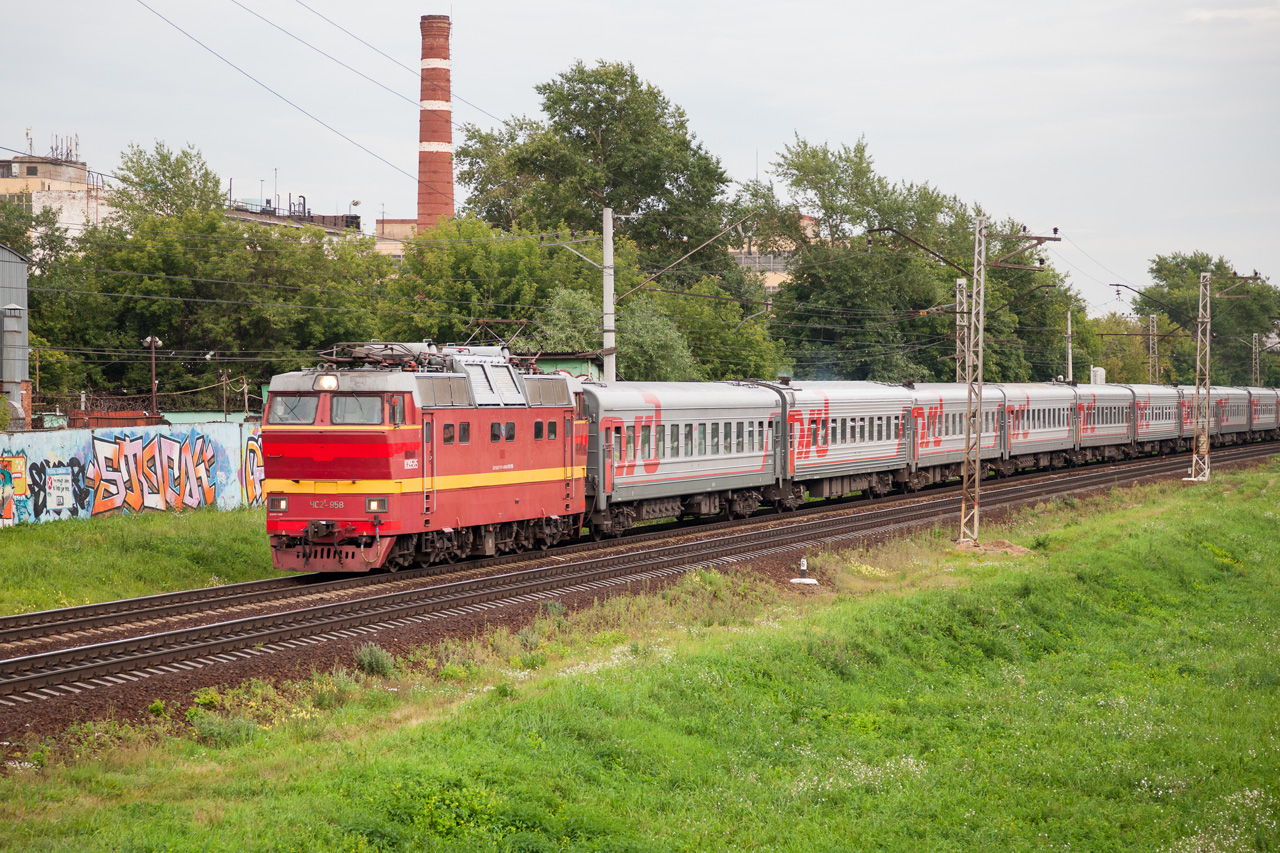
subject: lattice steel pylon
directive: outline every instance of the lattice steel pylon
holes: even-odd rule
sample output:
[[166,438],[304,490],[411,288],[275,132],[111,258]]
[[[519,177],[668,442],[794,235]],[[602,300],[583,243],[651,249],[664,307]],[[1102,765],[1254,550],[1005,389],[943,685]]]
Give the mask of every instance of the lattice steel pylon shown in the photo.
[[1194,432],[1190,475],[1185,480],[1196,482],[1208,482],[1210,475],[1209,438],[1210,395],[1210,323],[1211,297],[1210,293],[1211,277],[1209,272],[1200,273],[1199,284],[1199,307],[1196,328],[1196,378],[1194,408]]
[[1157,341],[1157,315],[1149,314],[1148,345],[1149,367],[1148,371],[1149,375],[1149,383],[1153,385],[1158,384],[1159,372]]
[[968,321],[968,280],[964,278],[956,278],[955,286],[955,380],[957,384],[963,381],[964,375],[964,354],[965,346],[964,342]]
[[962,493],[960,541],[979,542],[979,513],[982,472],[981,455],[981,427],[985,317],[985,292],[987,241],[987,220],[980,216],[975,218],[975,246],[972,285],[966,301],[966,321],[964,339],[964,381],[967,387],[967,403],[965,423],[965,453],[962,469]]

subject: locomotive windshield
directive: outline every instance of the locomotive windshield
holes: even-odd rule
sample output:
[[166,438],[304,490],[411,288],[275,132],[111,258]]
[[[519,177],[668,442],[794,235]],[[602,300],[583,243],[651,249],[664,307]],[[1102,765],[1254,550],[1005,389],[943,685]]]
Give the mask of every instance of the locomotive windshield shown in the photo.
[[290,395],[272,394],[271,403],[267,421],[272,424],[313,424],[315,421],[319,399],[316,395]]
[[331,401],[330,422],[335,425],[374,425],[382,423],[382,398],[374,396],[333,395]]

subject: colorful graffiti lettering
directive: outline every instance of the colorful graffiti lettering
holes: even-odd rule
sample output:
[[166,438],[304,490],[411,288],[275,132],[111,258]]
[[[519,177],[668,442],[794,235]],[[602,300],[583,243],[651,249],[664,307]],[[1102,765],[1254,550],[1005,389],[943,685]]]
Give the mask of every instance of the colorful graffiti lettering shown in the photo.
[[27,493],[26,458],[19,456],[0,456],[0,527],[12,526],[17,520],[17,498]]
[[240,475],[243,499],[246,506],[259,506],[264,503],[265,495],[263,487],[265,479],[265,462],[261,442],[261,436],[256,432],[245,438],[242,456]]
[[204,435],[193,434],[180,442],[170,435],[157,435],[145,441],[139,437],[93,438],[94,461],[89,465],[88,480],[93,489],[92,515],[97,516],[127,509],[136,512],[146,509],[157,510],[186,507],[195,508],[216,503],[216,489],[213,475],[216,459],[212,445]]

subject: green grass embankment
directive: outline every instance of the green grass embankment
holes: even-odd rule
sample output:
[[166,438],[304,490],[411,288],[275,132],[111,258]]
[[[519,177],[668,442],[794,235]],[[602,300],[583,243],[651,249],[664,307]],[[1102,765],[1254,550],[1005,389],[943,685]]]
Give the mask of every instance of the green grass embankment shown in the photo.
[[26,524],[0,531],[0,614],[7,615],[216,585],[278,575],[272,570],[263,509],[205,510],[130,514],[83,520],[77,519],[39,524]]
[[1250,472],[1215,475],[1209,486],[1160,485],[1042,507],[989,534],[1035,549],[1030,555],[958,554],[937,531],[867,553],[810,557],[832,594],[774,601],[759,585],[703,571],[665,593],[567,616],[553,610],[521,634],[435,648],[396,662],[400,674],[389,679],[341,673],[278,689],[255,685],[221,695],[205,692],[191,713],[195,730],[160,721],[146,742],[62,765],[56,752],[31,757],[51,763],[0,780],[1,843],[23,850],[595,850],[1116,850],[1280,850],[1280,559],[1276,550],[1280,464]]

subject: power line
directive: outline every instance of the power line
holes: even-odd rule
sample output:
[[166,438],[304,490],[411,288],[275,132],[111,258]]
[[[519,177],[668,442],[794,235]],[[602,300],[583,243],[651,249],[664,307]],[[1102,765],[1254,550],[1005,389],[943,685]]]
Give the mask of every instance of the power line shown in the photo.
[[[413,69],[347,30],[339,24],[299,0],[294,0],[301,6],[316,15],[342,32],[394,63],[419,79],[421,79],[420,72]],[[451,100],[457,100],[506,125],[508,120],[503,120],[474,103],[456,94],[451,92]]]
[[[218,59],[273,95],[344,140],[419,184],[418,178],[351,138],[298,105],[229,60],[148,5],[142,0],[135,0],[143,7]],[[428,185],[428,190],[447,198],[447,194]]]

